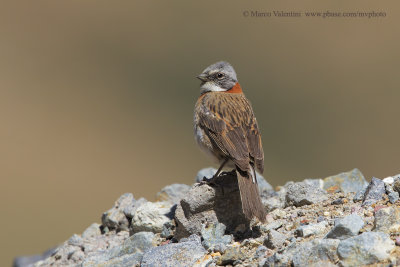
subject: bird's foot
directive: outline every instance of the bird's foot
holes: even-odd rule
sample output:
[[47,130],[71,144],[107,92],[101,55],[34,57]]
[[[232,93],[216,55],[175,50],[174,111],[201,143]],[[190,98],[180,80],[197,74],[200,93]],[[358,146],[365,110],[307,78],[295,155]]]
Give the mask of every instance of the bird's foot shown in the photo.
[[214,176],[210,178],[208,178],[204,176],[202,182],[203,183],[209,184],[212,185],[216,185],[215,180],[216,177]]

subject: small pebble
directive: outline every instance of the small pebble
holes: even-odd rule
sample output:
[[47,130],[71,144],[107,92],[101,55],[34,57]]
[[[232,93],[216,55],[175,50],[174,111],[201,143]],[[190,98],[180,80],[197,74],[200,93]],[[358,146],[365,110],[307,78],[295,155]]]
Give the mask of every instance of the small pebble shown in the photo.
[[327,211],[322,214],[326,217],[329,217],[330,216],[330,212]]
[[310,222],[306,219],[304,219],[300,221],[300,225],[308,225],[309,223]]
[[330,204],[335,205],[339,205],[343,204],[343,200],[344,199],[341,198],[337,199],[331,202],[333,203]]
[[217,252],[209,254],[213,257],[220,257],[221,255],[221,253],[220,252]]
[[272,213],[275,219],[281,219],[285,217],[286,216],[286,212],[285,211],[280,209],[277,209],[272,212]]
[[365,212],[364,210],[364,215],[368,217],[372,217],[373,216],[373,212],[366,210]]
[[399,245],[400,247],[400,236],[398,236],[397,238],[396,236],[395,243],[398,247]]
[[351,207],[351,213],[358,213],[360,211],[361,207],[357,205],[358,206],[355,206]]
[[292,230],[293,226],[293,224],[292,223],[288,223],[287,225],[286,223],[285,229],[288,231]]

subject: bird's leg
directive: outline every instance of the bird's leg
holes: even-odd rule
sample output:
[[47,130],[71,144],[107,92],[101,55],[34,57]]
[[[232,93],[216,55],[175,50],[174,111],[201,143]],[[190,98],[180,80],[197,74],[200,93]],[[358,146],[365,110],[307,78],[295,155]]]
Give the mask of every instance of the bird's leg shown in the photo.
[[214,175],[214,176],[210,178],[204,177],[203,176],[203,181],[210,182],[214,179],[218,177],[226,163],[227,163],[229,159],[225,159],[222,163],[217,171]]
[[224,166],[228,161],[229,160],[228,158],[224,160],[219,168],[215,174],[212,178],[213,179],[217,177],[218,177]]

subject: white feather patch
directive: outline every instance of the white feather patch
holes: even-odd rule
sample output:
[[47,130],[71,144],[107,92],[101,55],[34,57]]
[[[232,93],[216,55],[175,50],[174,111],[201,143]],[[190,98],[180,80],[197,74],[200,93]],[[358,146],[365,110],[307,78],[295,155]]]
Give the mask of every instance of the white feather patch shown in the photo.
[[212,91],[217,92],[226,91],[226,89],[224,89],[216,85],[215,83],[211,82],[208,82],[204,83],[201,87],[201,91],[204,92]]

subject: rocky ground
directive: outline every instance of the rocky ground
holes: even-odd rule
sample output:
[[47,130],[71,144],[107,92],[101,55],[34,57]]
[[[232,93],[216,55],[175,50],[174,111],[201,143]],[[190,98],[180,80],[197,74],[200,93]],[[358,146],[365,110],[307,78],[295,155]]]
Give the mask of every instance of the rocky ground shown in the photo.
[[48,251],[43,255],[16,258],[14,265],[19,266],[139,266],[257,266],[393,266],[400,265],[400,175],[383,179],[373,178],[369,184],[358,169],[322,179],[307,179],[301,182],[290,182],[274,190],[261,176],[257,177],[263,202],[268,212],[266,223],[247,221],[240,209],[240,199],[236,178],[233,173],[225,173],[211,183],[201,182],[204,176],[211,177],[216,169],[209,168],[199,171],[194,185],[173,184],[164,188],[158,193],[156,202],[151,202],[142,198],[137,200],[129,193],[122,195],[115,203],[113,207],[102,215],[102,224],[91,224],[81,235],[74,235],[58,247]]

